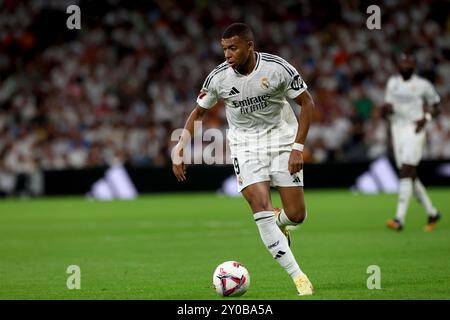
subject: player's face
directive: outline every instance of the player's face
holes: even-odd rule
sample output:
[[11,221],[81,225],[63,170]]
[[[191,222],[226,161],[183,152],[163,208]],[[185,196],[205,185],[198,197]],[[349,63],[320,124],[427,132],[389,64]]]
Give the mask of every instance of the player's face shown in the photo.
[[233,36],[233,37],[225,39],[221,41],[224,52],[225,57],[228,63],[235,69],[240,69],[247,61],[253,47],[253,42],[245,40],[238,36]]
[[401,59],[399,65],[399,71],[402,76],[405,80],[409,79],[412,75],[414,71],[415,67],[415,62],[413,58],[411,57],[405,57]]

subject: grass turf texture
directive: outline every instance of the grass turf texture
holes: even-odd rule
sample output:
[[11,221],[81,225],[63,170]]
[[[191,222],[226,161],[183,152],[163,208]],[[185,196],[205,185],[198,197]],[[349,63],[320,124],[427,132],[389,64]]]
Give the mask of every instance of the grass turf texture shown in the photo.
[[[293,253],[315,286],[316,294],[311,297],[297,297],[293,282],[263,246],[246,202],[241,198],[225,198],[212,194],[171,194],[142,196],[136,201],[91,202],[81,198],[50,198],[25,201],[0,200],[0,299],[221,299],[211,287],[211,275],[217,264],[227,260],[239,260],[249,269],[251,277],[250,290],[241,299],[450,299],[450,220],[449,189],[429,189],[430,196],[443,214],[443,218],[433,233],[423,232],[426,218],[420,206],[412,199],[404,232],[393,232],[384,226],[385,220],[394,216],[397,195],[354,195],[347,191],[305,191],[309,215],[306,223],[293,233]],[[66,286],[67,275],[66,270],[69,265],[78,265],[81,269],[81,290],[69,290]],[[367,267],[376,264],[381,268],[381,290],[367,290]],[[273,193],[273,205],[280,206],[279,196]]]

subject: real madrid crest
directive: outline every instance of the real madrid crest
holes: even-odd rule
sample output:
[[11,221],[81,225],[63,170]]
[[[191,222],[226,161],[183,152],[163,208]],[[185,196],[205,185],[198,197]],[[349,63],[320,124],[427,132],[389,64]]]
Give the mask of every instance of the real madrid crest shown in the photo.
[[262,89],[269,89],[270,85],[269,81],[267,77],[262,77],[264,78],[261,78],[260,84]]

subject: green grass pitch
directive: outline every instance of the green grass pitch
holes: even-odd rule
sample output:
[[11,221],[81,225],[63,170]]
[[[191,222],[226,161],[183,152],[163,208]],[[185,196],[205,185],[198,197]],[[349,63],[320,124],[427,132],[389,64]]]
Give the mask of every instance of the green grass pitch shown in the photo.
[[[249,291],[239,299],[428,299],[450,299],[450,189],[429,189],[430,196],[443,214],[443,218],[433,233],[423,232],[426,217],[420,206],[412,199],[403,233],[393,232],[384,226],[386,219],[392,217],[396,206],[396,195],[355,195],[345,190],[306,191],[308,218],[305,224],[293,233],[292,249],[301,266],[315,286],[316,294],[310,297],[297,297],[294,285],[285,272],[264,248],[247,204],[242,198],[225,198],[212,193],[145,195],[134,201],[93,202],[80,198],[48,198],[24,201],[16,200],[0,200],[0,299],[208,299],[221,299],[211,287],[211,275],[217,264],[227,260],[238,260],[250,270],[251,284]],[[65,284],[69,276],[66,272],[68,265],[78,265],[81,270],[81,290],[69,290]],[[380,266],[381,273],[381,289],[368,290],[367,285],[367,268],[372,265]],[[273,193],[273,205],[280,206],[279,196]]]

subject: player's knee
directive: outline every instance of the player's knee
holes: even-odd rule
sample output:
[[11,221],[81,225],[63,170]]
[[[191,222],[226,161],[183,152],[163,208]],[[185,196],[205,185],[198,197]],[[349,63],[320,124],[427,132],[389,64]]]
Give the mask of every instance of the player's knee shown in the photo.
[[273,210],[272,206],[269,200],[267,199],[262,199],[259,197],[251,197],[248,201],[249,204],[252,209],[253,212],[269,211]]
[[290,215],[290,220],[295,223],[300,224],[301,224],[306,220],[307,214],[307,213],[305,208],[301,208],[297,210]]
[[414,166],[404,165],[403,165],[400,171],[400,178],[414,178],[415,176],[416,171]]
[[298,215],[293,218],[293,222],[298,224],[302,224],[305,220],[306,218],[306,214],[302,215]]
[[405,170],[406,171],[402,171],[399,176],[401,179],[412,178],[412,174],[409,171]]

